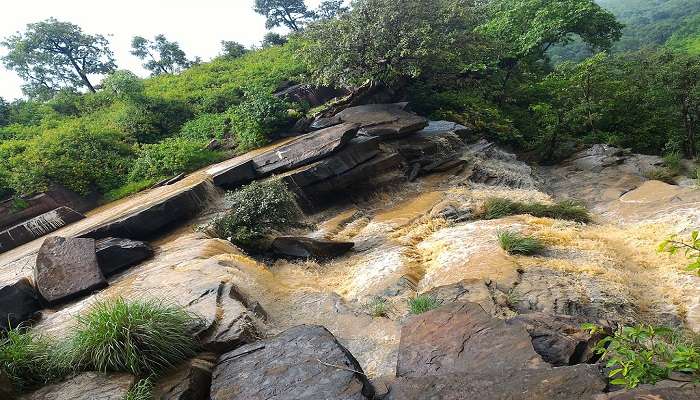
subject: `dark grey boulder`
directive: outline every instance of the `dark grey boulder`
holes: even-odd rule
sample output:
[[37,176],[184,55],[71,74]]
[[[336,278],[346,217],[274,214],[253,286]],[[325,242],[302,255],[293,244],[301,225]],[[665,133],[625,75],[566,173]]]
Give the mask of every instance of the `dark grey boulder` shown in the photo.
[[96,241],[96,253],[99,266],[104,276],[109,277],[143,261],[153,256],[154,252],[152,248],[148,243],[140,241],[134,241],[129,239],[113,238],[107,238]]
[[217,357],[214,353],[205,353],[187,362],[169,373],[155,383],[153,391],[153,398],[160,400],[206,400],[208,397],[212,373]]
[[15,400],[16,398],[16,393],[11,381],[8,377],[4,372],[0,370],[0,399]]
[[337,125],[341,124],[343,122],[339,117],[335,116],[331,117],[323,118],[324,117],[316,118],[307,128],[313,131],[323,129]]
[[276,148],[254,158],[253,163],[258,176],[263,176],[288,171],[317,161],[339,150],[355,137],[359,126],[355,124],[350,123],[336,126],[300,136],[291,142]]
[[23,278],[14,284],[5,286],[0,288],[0,331],[10,328],[15,328],[24,322],[29,320],[38,312],[43,308],[40,299],[38,292],[27,278]]
[[373,399],[374,390],[355,358],[341,345],[329,331],[322,327],[305,325],[292,328],[275,337],[241,347],[220,357],[214,370],[210,396],[211,400],[354,400]]
[[60,383],[44,387],[36,391],[20,397],[20,400],[124,400],[129,390],[134,384],[136,380],[133,375],[125,374],[106,374],[94,372],[86,372]]
[[[389,393],[385,400],[561,400],[590,400],[605,389],[606,383],[595,366],[589,365],[578,365],[573,367],[566,367],[543,370],[525,370],[513,373],[508,372],[480,374],[476,373],[406,378],[399,378],[390,388]],[[506,359],[508,354],[497,355]]]
[[354,247],[354,243],[350,242],[341,242],[315,239],[303,237],[284,236],[275,238],[272,243],[271,248],[275,254],[286,257],[305,258],[313,258],[326,259],[340,256],[348,252]]
[[248,161],[217,171],[213,175],[213,181],[216,186],[226,189],[233,189],[249,183],[255,179],[257,174],[252,160],[248,160]]
[[442,121],[429,121],[428,125],[423,129],[417,133],[424,136],[428,136],[432,135],[436,136],[440,136],[448,134],[455,134],[462,138],[470,132],[470,129],[460,124],[453,122],[440,120]]
[[0,232],[0,253],[13,249],[59,229],[67,225],[85,218],[83,214],[77,212],[68,207],[60,207],[55,209],[1,231]]
[[94,291],[106,287],[107,283],[98,265],[96,254],[95,240],[86,238],[73,238],[51,237],[45,240],[38,253],[34,270],[34,275],[37,288],[42,297],[51,305],[55,305]]
[[361,127],[359,133],[361,135],[382,137],[383,138],[393,138],[405,136],[416,132],[428,126],[428,120],[404,110],[406,103],[398,103],[394,104],[373,104],[351,107],[344,110],[336,115],[344,122],[358,123]]

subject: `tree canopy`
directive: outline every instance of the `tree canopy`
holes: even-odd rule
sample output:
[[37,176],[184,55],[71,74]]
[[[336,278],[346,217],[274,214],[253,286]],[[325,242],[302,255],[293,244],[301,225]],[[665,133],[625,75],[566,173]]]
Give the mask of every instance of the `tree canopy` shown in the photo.
[[266,17],[266,28],[269,29],[282,26],[288,28],[293,31],[300,31],[303,27],[314,15],[308,8],[303,0],[256,0],[254,8],[255,12]]
[[101,35],[92,35],[84,33],[80,27],[74,24],[50,18],[44,21],[28,24],[25,32],[19,32],[6,38],[2,43],[9,51],[3,58],[3,63],[7,68],[15,71],[25,82],[22,90],[30,97],[48,97],[64,87],[85,88],[92,92],[96,91],[89,75],[109,73],[116,68],[113,55],[106,38]]
[[151,41],[139,36],[135,36],[132,40],[132,54],[144,61],[143,67],[150,71],[152,75],[169,74],[174,74],[192,65],[192,62],[187,59],[186,55],[177,42],[169,41],[163,34],[159,34]]

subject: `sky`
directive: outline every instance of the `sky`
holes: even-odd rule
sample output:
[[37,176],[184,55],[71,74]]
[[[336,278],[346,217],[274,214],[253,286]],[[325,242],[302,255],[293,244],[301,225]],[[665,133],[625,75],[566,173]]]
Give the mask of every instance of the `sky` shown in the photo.
[[[18,31],[23,31],[28,23],[37,22],[51,17],[79,25],[85,33],[105,35],[109,41],[119,68],[129,70],[144,78],[149,75],[141,66],[141,61],[130,54],[131,38],[136,35],[150,38],[162,32],[169,40],[178,42],[190,60],[199,55],[205,61],[219,54],[221,40],[235,40],[247,46],[258,45],[265,34],[264,17],[253,12],[253,0],[89,0],[25,0],[9,2],[3,5],[0,14],[0,38],[4,38]],[[5,69],[0,62],[0,97],[11,100],[22,96],[20,87],[22,82],[16,74]],[[310,7],[315,7],[321,0],[306,1]],[[8,51],[0,46],[0,57]]]

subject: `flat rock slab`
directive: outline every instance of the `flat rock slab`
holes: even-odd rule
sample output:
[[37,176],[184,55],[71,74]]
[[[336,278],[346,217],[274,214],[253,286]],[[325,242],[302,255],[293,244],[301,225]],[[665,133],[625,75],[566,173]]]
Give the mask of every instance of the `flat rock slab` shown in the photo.
[[6,252],[61,228],[72,223],[85,218],[83,214],[77,212],[68,207],[60,207],[58,208],[23,222],[0,232],[0,253]]
[[469,133],[469,128],[460,124],[454,122],[441,120],[442,121],[429,121],[427,126],[423,129],[416,133],[423,136],[435,135],[439,136],[451,133],[455,134],[461,137]]
[[253,162],[258,176],[264,176],[276,173],[288,171],[319,160],[335,152],[340,149],[356,136],[359,125],[352,123],[347,123],[324,129],[301,136],[289,143],[274,149],[254,158]]
[[628,391],[621,391],[598,395],[594,397],[594,400],[695,400],[700,399],[700,385],[691,385],[687,387],[645,388]]
[[228,189],[233,189],[249,183],[256,178],[257,174],[253,160],[249,160],[225,169],[214,174],[213,177],[213,181],[216,186]]
[[402,328],[398,358],[397,375],[401,377],[420,377],[453,373],[480,374],[503,376],[523,370],[549,367],[534,350],[530,336],[523,326],[516,324],[508,324],[487,314],[480,305],[473,303],[453,303],[414,317]]
[[143,261],[153,256],[154,252],[152,248],[148,243],[140,241],[134,241],[129,239],[113,238],[107,238],[96,241],[96,253],[99,266],[104,276],[109,277]]
[[374,389],[365,376],[360,366],[353,356],[341,345],[329,331],[322,327],[301,325],[288,330],[273,338],[247,345],[221,356],[213,374],[210,398],[216,400],[351,400],[373,399]]
[[343,242],[323,240],[319,240],[303,237],[297,237],[286,236],[275,238],[272,243],[272,249],[274,253],[281,256],[301,258],[313,258],[326,259],[340,256],[348,252],[354,247],[354,243],[350,242]]
[[73,299],[87,293],[106,287],[107,283],[99,267],[96,255],[95,240],[84,238],[70,238],[52,237],[46,239],[38,253],[34,273],[35,281],[39,292],[46,301],[53,305]]
[[[443,376],[433,376],[409,378],[399,378],[390,388],[389,394],[384,400],[469,400],[473,399],[484,400],[588,400],[605,389],[606,384],[595,366],[589,365],[579,365],[571,367],[564,367],[547,370],[524,370],[516,373],[490,374],[451,374]],[[509,354],[502,354],[502,358],[507,358]]]
[[15,328],[22,323],[30,319],[39,311],[43,308],[40,299],[39,294],[28,279],[24,278],[14,284],[0,287],[0,331],[10,328]]
[[405,103],[398,103],[396,104],[374,104],[351,107],[344,110],[336,115],[344,122],[356,123],[362,125],[358,134],[369,136],[375,136],[385,138],[392,138],[404,136],[418,131],[428,126],[428,120],[424,118],[403,110]]
[[19,400],[123,400],[131,386],[135,383],[135,379],[132,375],[126,374],[104,374],[93,372],[88,372],[77,376],[67,381],[58,384],[47,386],[29,394],[22,396]]

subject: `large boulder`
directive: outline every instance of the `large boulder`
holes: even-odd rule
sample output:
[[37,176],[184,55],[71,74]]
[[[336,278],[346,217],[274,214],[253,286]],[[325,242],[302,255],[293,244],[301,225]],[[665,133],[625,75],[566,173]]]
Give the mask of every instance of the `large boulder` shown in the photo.
[[428,126],[428,120],[404,110],[406,103],[398,103],[394,104],[371,104],[347,108],[336,115],[344,122],[349,122],[361,125],[359,134],[369,136],[376,136],[384,138],[393,138],[405,136],[416,132]]
[[34,270],[34,275],[38,291],[47,302],[53,305],[74,299],[84,294],[106,287],[107,283],[98,265],[95,246],[95,240],[86,238],[72,238],[52,237],[46,239],[38,253]]
[[272,250],[275,254],[286,257],[327,259],[340,256],[348,252],[354,247],[354,243],[350,242],[343,242],[313,239],[304,237],[298,237],[284,236],[275,238],[272,243]]
[[477,303],[452,303],[412,318],[402,329],[398,358],[397,375],[403,377],[420,377],[453,373],[468,374],[491,374],[503,376],[530,369],[545,368],[547,365],[533,349],[531,339],[524,327],[518,324],[510,324],[490,316]]
[[47,234],[55,231],[67,225],[85,218],[83,214],[77,212],[67,207],[60,207],[50,211],[1,231],[0,232],[0,253],[10,250]]
[[8,377],[4,372],[0,370],[0,399],[13,400],[16,398],[16,393],[11,381]]
[[[605,389],[606,384],[595,366],[589,365],[578,365],[573,367],[565,367],[548,370],[525,370],[515,373],[505,372],[501,374],[496,372],[482,374],[476,373],[408,378],[399,378],[390,388],[389,394],[384,400],[464,400],[468,399],[489,400],[588,400]],[[499,354],[506,360],[509,354]]]
[[374,390],[355,358],[341,345],[329,331],[322,327],[305,325],[292,328],[275,337],[241,347],[220,357],[213,374],[210,396],[211,400],[352,400],[373,399]]
[[107,277],[111,276],[143,261],[153,256],[154,252],[151,246],[146,242],[117,238],[107,238],[96,241],[96,253],[99,266],[103,274]]
[[42,309],[42,306],[39,295],[34,287],[28,279],[24,278],[14,284],[0,287],[0,331],[10,328],[15,328],[22,323],[32,318],[36,313]]
[[36,391],[20,397],[20,400],[123,400],[129,390],[135,382],[135,378],[131,375],[127,374],[104,374],[93,372],[88,372],[79,375],[71,379],[64,382],[44,387]]
[[356,135],[359,125],[352,123],[348,123],[324,129],[301,136],[289,143],[273,149],[252,159],[258,176],[288,171],[319,160],[337,151],[347,144]]
[[[401,140],[389,142],[388,145],[393,147],[404,159],[407,164],[413,166],[418,172],[423,173],[437,172],[453,166],[464,161],[460,159],[464,143],[457,132],[463,132],[466,128],[458,124],[445,121],[430,121],[428,127],[412,135],[405,137]],[[409,180],[413,180],[414,176]]]
[[234,189],[251,182],[256,178],[257,174],[253,160],[249,160],[213,172],[213,181],[216,186],[226,189]]
[[188,362],[176,369],[157,381],[153,389],[154,399],[163,400],[206,400],[209,393],[212,373],[216,360],[216,355],[209,353],[205,353]]

